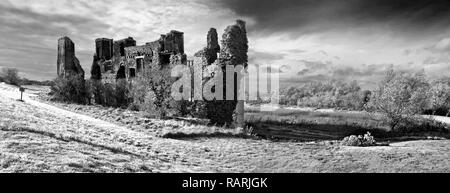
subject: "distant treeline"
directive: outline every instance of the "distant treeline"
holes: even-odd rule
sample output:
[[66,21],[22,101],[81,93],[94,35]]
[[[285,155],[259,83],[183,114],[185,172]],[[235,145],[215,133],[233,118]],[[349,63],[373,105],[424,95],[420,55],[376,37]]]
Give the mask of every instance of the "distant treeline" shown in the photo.
[[18,86],[25,85],[36,85],[47,86],[51,86],[53,85],[53,81],[48,80],[46,81],[42,81],[30,80],[26,78],[21,78],[17,69],[15,68],[2,68],[2,70],[0,74],[0,82],[4,82],[9,84]]
[[[336,81],[312,82],[286,88],[281,90],[280,101],[282,105],[287,105],[303,107],[324,108],[331,108],[343,110],[354,110],[358,111],[365,110],[374,110],[383,111],[382,108],[399,105],[398,108],[403,109],[409,109],[412,111],[420,111],[419,114],[432,114],[445,116],[449,116],[450,112],[450,77],[433,80],[427,79],[423,72],[413,73],[409,73],[397,72],[391,69],[386,72],[384,79],[380,81],[377,88],[372,90],[362,90],[357,81],[348,82]],[[263,103],[268,101],[260,100],[259,102]]]

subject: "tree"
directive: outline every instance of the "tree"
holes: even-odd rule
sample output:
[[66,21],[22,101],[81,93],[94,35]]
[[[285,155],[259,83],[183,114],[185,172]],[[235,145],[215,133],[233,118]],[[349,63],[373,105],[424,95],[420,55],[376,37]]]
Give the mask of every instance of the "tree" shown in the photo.
[[428,94],[429,96],[429,103],[430,107],[433,111],[433,115],[435,115],[437,110],[442,109],[447,111],[447,117],[450,113],[450,85],[444,82],[437,81],[432,84]]
[[395,130],[398,125],[403,121],[405,121],[420,113],[425,109],[427,102],[427,91],[429,86],[423,73],[410,74],[402,73],[396,73],[392,71],[388,71],[386,78],[380,85],[378,89],[374,91],[371,99],[368,104],[371,110],[382,113],[386,119],[392,130]]
[[14,68],[2,68],[2,76],[4,81],[9,84],[19,86],[21,81],[19,76],[18,74],[18,70]]
[[71,75],[73,76],[68,76],[64,78],[59,77],[54,80],[54,84],[51,88],[51,93],[53,100],[56,100],[66,102],[71,102],[80,104],[84,104],[88,103],[88,90],[86,87],[85,81],[81,75]]

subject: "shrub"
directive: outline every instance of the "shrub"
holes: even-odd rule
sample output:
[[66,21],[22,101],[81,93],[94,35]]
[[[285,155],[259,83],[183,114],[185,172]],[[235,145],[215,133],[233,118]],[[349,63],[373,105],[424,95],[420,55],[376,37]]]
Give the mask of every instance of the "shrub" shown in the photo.
[[115,86],[115,92],[116,106],[119,107],[126,107],[128,106],[130,102],[129,95],[129,87],[128,82],[124,79],[120,79],[116,81]]
[[151,70],[144,70],[145,75],[139,77],[134,79],[130,93],[132,100],[132,106],[136,109],[147,112],[150,116],[151,115],[155,116],[159,118],[163,118],[174,115],[178,114],[179,107],[177,107],[178,101],[173,100],[171,96],[171,86],[173,81],[170,77],[170,70],[165,71]]
[[14,68],[2,68],[2,72],[1,76],[3,77],[3,81],[7,83],[8,84],[19,86],[21,81],[21,80],[18,74],[18,70]]
[[428,133],[445,134],[449,134],[450,132],[449,127],[450,126],[445,123],[440,122],[435,120],[424,118],[416,117],[415,119],[411,119],[404,122],[398,125],[398,129],[393,133],[396,134],[400,135],[411,134],[419,134]]
[[103,105],[103,101],[104,101],[102,94],[103,85],[100,80],[91,79],[87,81],[87,85],[88,91],[90,98],[93,98],[95,103],[101,105]]
[[356,136],[357,135],[352,135],[348,137],[346,137],[341,141],[341,145],[346,146],[356,146],[360,147],[375,146],[376,144],[376,142],[374,138],[371,134],[372,133],[367,132],[364,136],[360,135]]
[[85,81],[81,76],[67,76],[69,77],[62,78],[58,78],[54,80],[54,84],[55,85],[51,86],[51,91],[52,99],[55,100],[66,102],[72,102],[82,104],[86,104],[88,101],[88,89],[86,88]]
[[281,91],[280,103],[287,105],[294,105],[307,107],[322,108],[331,108],[351,110],[363,110],[364,104],[368,102],[365,97],[366,91],[361,91],[361,89],[357,82],[355,81],[350,82],[350,83],[338,81],[327,81],[325,82],[312,82],[301,85],[297,87],[290,87]]
[[433,116],[437,114],[435,113],[440,111],[446,113],[442,115],[444,115],[448,116],[450,113],[450,85],[444,82],[437,81],[432,83],[431,87],[428,93],[429,99],[429,107],[432,111]]
[[87,86],[89,93],[88,95],[94,98],[95,103],[103,106],[112,107],[116,107],[127,108],[130,103],[130,90],[128,82],[124,79],[119,79],[114,82],[103,83],[99,80],[94,80],[92,79],[88,81]]
[[115,87],[113,83],[104,83],[106,84],[102,84],[101,89],[102,89],[101,91],[102,105],[105,106],[113,107],[117,106],[117,104],[115,94]]
[[207,111],[207,117],[210,121],[211,124],[216,124],[214,125],[222,126],[226,125],[229,126],[234,121],[235,117],[234,118],[237,102],[232,100],[215,100],[213,101],[207,101],[206,107]]
[[395,130],[399,124],[408,120],[420,113],[425,109],[427,102],[427,97],[426,95],[428,87],[427,81],[422,73],[412,74],[400,73],[396,73],[392,70],[389,70],[385,79],[380,85],[378,89],[374,92],[368,105],[368,110],[379,112],[383,114],[386,122],[391,126],[391,130]]

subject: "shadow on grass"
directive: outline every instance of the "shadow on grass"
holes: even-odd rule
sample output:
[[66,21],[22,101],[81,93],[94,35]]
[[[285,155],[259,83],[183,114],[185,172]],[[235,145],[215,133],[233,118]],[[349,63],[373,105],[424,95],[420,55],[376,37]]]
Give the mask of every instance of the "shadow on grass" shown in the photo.
[[391,142],[428,139],[441,138],[450,139],[449,125],[430,120],[420,119],[401,124],[395,131],[391,131],[387,128],[362,126],[357,123],[353,124],[311,123],[291,123],[281,122],[274,120],[269,120],[261,122],[252,122],[247,125],[252,128],[255,135],[261,138],[278,141],[289,140],[305,142],[308,141],[333,140],[341,140],[345,137],[352,135],[363,135],[369,131],[379,142]]
[[190,133],[180,132],[170,132],[159,135],[158,137],[164,138],[175,139],[185,140],[190,139],[194,139],[192,140],[203,138],[232,138],[253,139],[257,139],[257,137],[245,134],[245,133],[224,132],[218,131],[220,132],[194,132]]
[[314,141],[337,140],[341,140],[346,137],[352,135],[363,135],[369,132],[374,136],[377,141],[383,145],[392,142],[431,139],[450,139],[449,125],[435,121],[424,119],[418,119],[408,122],[403,123],[395,131],[391,131],[382,124],[378,124],[368,123],[364,121],[351,123],[338,121],[319,121],[313,122],[309,121],[302,121],[292,122],[280,120],[257,120],[247,120],[247,126],[245,130],[238,130],[221,127],[210,126],[203,124],[198,124],[187,128],[171,129],[167,129],[162,131],[157,135],[158,137],[183,140],[193,140],[203,138],[230,138],[253,139],[265,139],[275,141],[290,141],[303,142]]

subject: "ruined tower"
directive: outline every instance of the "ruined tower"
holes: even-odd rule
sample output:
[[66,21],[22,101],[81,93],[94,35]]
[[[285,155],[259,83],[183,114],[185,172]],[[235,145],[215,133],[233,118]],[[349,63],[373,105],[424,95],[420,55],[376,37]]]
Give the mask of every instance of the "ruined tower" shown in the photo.
[[207,49],[208,63],[210,64],[214,63],[217,59],[217,55],[220,51],[220,48],[218,40],[218,36],[217,32],[215,28],[211,28],[208,32],[207,37]]
[[99,64],[98,63],[98,58],[96,53],[93,57],[93,62],[91,68],[91,77],[89,77],[93,80],[100,80],[101,78],[101,68]]
[[[216,30],[212,28],[209,30],[207,38],[207,47],[201,50],[194,55],[194,68],[204,67],[208,66],[208,69],[217,69],[222,70],[223,78],[223,95],[222,100],[218,100],[208,101],[206,105],[207,111],[207,118],[211,120],[211,122],[219,125],[228,124],[236,121],[238,127],[243,127],[243,113],[244,101],[238,101],[238,93],[244,92],[242,88],[237,83],[243,81],[236,73],[234,76],[234,86],[232,82],[227,82],[226,69],[227,65],[234,67],[240,65],[247,68],[248,55],[247,57],[248,47],[248,41],[244,21],[237,20],[235,24],[227,27],[222,37],[221,46],[219,46]],[[208,81],[214,78],[215,75],[203,74],[203,84]],[[227,93],[227,87],[232,87],[232,92]],[[231,95],[234,100],[227,100],[227,95]],[[232,117],[236,118],[234,121]]]
[[[219,58],[219,62],[222,68],[227,65],[238,66],[236,65],[241,65],[246,69],[248,65],[248,40],[247,38],[245,22],[241,20],[237,20],[235,24],[230,26],[226,28],[225,32],[222,37],[222,48],[220,52]],[[229,105],[235,107],[234,111],[235,115],[235,122],[237,127],[243,128],[245,123],[244,122],[244,102],[242,99],[238,99],[238,95],[244,94],[245,90],[241,83],[245,80],[241,77],[235,73],[234,82],[234,101],[225,101],[227,106]],[[225,79],[226,84],[229,84]],[[229,85],[223,86],[228,87]],[[227,93],[224,95],[228,95]]]
[[114,57],[124,57],[125,55],[125,48],[129,47],[136,46],[136,41],[131,37],[129,37],[124,39],[118,40],[113,42],[113,46],[112,51]]
[[168,52],[171,52],[175,54],[184,54],[184,34],[185,33],[174,30],[173,29],[170,33],[163,35],[161,35],[161,37],[160,41],[163,42],[163,46],[162,46],[161,50]]
[[57,71],[58,77],[64,77],[72,75],[78,75],[84,78],[84,71],[75,55],[75,46],[71,39],[68,37],[63,37],[58,40],[58,46],[57,67]]
[[98,59],[109,60],[112,58],[113,54],[113,39],[103,38],[99,38],[95,40],[96,52],[97,57]]
[[222,49],[220,50],[219,61],[221,65],[234,65],[232,66],[240,65],[244,65],[244,67],[247,67],[248,58],[247,54],[248,50],[248,41],[246,33],[245,22],[241,20],[237,20],[235,24],[227,27],[222,37]]

